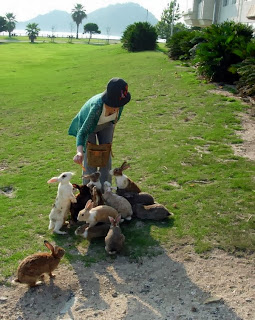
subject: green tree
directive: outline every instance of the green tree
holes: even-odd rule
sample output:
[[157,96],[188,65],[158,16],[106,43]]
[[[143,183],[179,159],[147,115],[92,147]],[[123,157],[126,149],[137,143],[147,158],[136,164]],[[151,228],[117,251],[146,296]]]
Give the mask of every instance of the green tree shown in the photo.
[[166,9],[163,10],[160,21],[157,23],[156,28],[158,35],[160,38],[168,40],[173,34],[175,30],[174,29],[174,25],[175,21],[179,20],[181,16],[180,12],[179,11],[179,4],[176,3],[176,0],[173,0],[168,4]]
[[82,22],[83,19],[87,17],[84,7],[80,4],[76,4],[74,8],[73,10],[72,8],[72,18],[74,22],[75,22],[77,26],[76,39],[78,39],[78,36],[79,26]]
[[5,31],[7,31],[7,26],[6,25],[7,21],[6,21],[5,17],[0,16],[0,32]]
[[37,37],[40,31],[40,28],[38,28],[38,24],[36,23],[29,23],[26,27],[26,33],[27,33],[29,38],[32,44],[33,42],[34,44],[34,41]]
[[16,22],[15,18],[16,18],[14,14],[12,13],[6,13],[6,17],[7,23],[6,23],[8,34],[9,32],[9,37],[11,37],[11,32],[15,29],[16,25],[17,20]]
[[156,49],[157,41],[157,33],[155,27],[150,24],[151,23],[145,22],[138,22],[131,25],[127,26],[126,30],[125,30],[121,39],[121,41],[123,44],[122,46],[129,51],[133,52],[138,51],[155,50]]
[[98,29],[98,25],[94,23],[89,23],[85,25],[84,26],[84,33],[89,33],[90,35],[88,43],[90,43],[90,41],[92,37],[93,34],[99,34],[102,32]]

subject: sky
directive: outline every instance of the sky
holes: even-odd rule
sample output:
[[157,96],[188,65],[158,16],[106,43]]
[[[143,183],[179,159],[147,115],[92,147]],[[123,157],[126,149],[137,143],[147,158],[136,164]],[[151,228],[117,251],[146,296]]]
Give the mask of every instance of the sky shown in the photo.
[[[85,0],[41,0],[1,0],[0,9],[0,16],[5,16],[6,13],[12,13],[16,16],[16,20],[19,22],[29,20],[36,17],[40,14],[45,14],[53,10],[61,10],[69,12],[74,8],[75,4],[79,3],[83,5],[85,9],[87,14],[97,9],[106,7],[111,4],[133,2],[138,4],[146,9],[153,14],[159,20],[164,9],[166,9],[168,4],[172,0]],[[186,9],[187,0],[177,0],[180,6],[180,12]]]

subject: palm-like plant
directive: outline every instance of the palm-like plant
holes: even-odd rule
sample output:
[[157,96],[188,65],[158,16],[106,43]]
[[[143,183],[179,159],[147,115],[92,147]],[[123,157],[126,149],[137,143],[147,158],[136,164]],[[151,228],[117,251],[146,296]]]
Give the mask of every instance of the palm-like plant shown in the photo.
[[83,19],[87,17],[84,7],[80,4],[76,4],[74,8],[73,10],[72,8],[72,18],[74,22],[75,22],[77,26],[76,39],[78,39],[78,36],[79,26],[81,23]]
[[7,30],[9,34],[9,37],[11,37],[11,33],[15,28],[17,20],[16,22],[15,18],[16,18],[14,14],[12,13],[6,13],[5,17],[7,22],[6,25]]
[[40,31],[40,28],[38,28],[38,24],[36,23],[29,23],[26,27],[26,33],[27,33],[29,38],[32,44],[33,42],[34,44],[34,41],[37,37]]

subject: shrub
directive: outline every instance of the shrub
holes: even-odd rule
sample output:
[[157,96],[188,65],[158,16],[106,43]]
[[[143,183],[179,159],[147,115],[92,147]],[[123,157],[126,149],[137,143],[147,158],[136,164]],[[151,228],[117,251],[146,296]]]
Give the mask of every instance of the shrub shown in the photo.
[[240,78],[238,82],[237,83],[237,89],[242,96],[255,96],[255,57],[251,57],[242,61],[241,65],[237,70],[238,75],[239,73]]
[[198,42],[193,41],[196,37],[199,32],[200,31],[194,31],[190,30],[186,30],[180,31],[176,33],[171,37],[167,43],[167,47],[169,47],[169,57],[174,60],[178,59],[182,60],[186,60],[191,58],[191,50]]
[[253,32],[251,26],[247,26],[243,24],[231,21],[227,21],[221,24],[215,25],[205,28],[202,32],[205,42],[200,44],[196,52],[195,62],[197,62],[198,69],[198,73],[204,76],[210,80],[218,81],[233,82],[238,79],[238,73],[234,74],[229,71],[230,65],[239,63],[243,60],[237,52],[237,50],[246,51],[247,43],[251,41]]
[[135,52],[136,51],[155,50],[157,43],[157,35],[156,28],[147,22],[138,22],[131,25],[127,26],[126,30],[125,30],[121,39],[121,41],[123,44],[122,46],[129,51]]

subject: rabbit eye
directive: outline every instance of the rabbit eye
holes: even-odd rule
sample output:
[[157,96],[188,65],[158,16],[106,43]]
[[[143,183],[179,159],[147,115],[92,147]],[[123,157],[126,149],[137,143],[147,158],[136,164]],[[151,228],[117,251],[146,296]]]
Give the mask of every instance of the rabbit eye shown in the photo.
[[66,176],[66,174],[62,175],[62,178],[65,178]]
[[81,215],[84,216],[84,214]]

